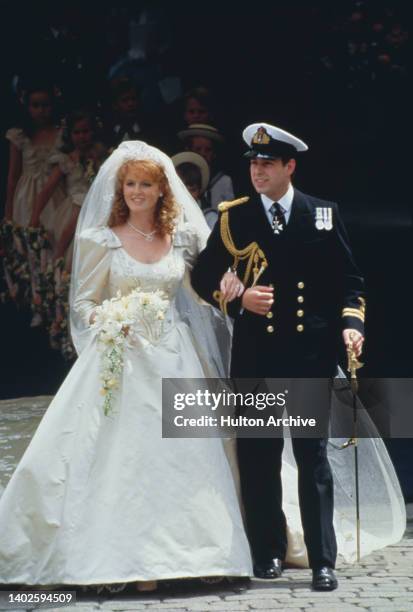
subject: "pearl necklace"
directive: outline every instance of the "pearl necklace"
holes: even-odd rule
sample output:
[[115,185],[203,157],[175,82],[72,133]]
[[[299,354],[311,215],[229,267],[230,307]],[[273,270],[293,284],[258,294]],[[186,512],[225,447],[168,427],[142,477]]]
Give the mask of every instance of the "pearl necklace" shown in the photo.
[[152,232],[148,233],[146,233],[141,230],[128,221],[127,220],[127,225],[137,233],[142,236],[145,240],[149,242],[153,241],[154,237],[155,233],[156,235],[157,230],[153,230]]

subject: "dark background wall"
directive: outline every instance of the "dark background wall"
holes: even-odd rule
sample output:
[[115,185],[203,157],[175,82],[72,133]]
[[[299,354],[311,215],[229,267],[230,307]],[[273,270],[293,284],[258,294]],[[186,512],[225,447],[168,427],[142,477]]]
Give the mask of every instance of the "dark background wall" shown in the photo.
[[[295,184],[307,192],[339,202],[348,227],[356,257],[366,277],[368,292],[368,313],[365,376],[411,376],[411,244],[412,214],[409,195],[408,86],[407,44],[391,44],[386,38],[399,23],[403,32],[408,32],[407,14],[403,2],[298,2],[230,3],[138,2],[118,4],[2,2],[2,18],[2,110],[0,120],[3,133],[15,123],[17,113],[14,83],[36,76],[51,78],[62,90],[62,112],[80,104],[88,104],[101,114],[105,107],[109,71],[129,53],[129,25],[146,11],[148,25],[141,28],[142,40],[146,41],[146,59],[132,62],[129,67],[141,89],[143,119],[157,137],[154,142],[171,154],[177,152],[175,133],[181,122],[182,95],[167,103],[160,93],[159,81],[173,77],[181,92],[203,83],[215,93],[215,121],[227,138],[225,162],[240,195],[248,188],[247,167],[240,157],[244,147],[240,133],[247,123],[263,119],[293,132],[310,144],[310,150],[300,161]],[[2,397],[55,392],[68,366],[49,346],[41,330],[28,328],[30,314],[9,304],[0,305],[2,345]],[[4,194],[7,171],[8,143],[2,139],[0,177]],[[51,26],[69,33],[63,45],[57,46],[51,38]],[[377,32],[376,23],[382,24],[383,30]]]

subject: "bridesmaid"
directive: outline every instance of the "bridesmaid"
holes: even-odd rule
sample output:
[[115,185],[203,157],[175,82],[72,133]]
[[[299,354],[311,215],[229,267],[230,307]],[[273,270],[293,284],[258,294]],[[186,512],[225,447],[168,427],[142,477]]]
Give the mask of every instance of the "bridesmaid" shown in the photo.
[[[5,135],[10,142],[10,149],[5,212],[5,221],[12,222],[13,242],[9,256],[8,271],[11,279],[9,286],[10,296],[23,295],[24,301],[30,301],[33,316],[31,326],[36,327],[42,324],[45,314],[42,303],[49,292],[47,276],[47,263],[51,256],[49,241],[43,229],[32,231],[29,227],[35,200],[47,181],[50,174],[50,159],[61,144],[61,129],[57,126],[55,109],[56,101],[52,88],[46,84],[38,83],[27,88],[23,96],[23,111],[19,127],[10,128]],[[49,207],[43,212],[40,222],[45,227],[49,225],[55,209],[64,197],[64,192],[60,189],[55,192]]]
[[[28,227],[35,199],[45,185],[50,173],[50,157],[57,149],[61,143],[61,130],[56,124],[54,111],[55,101],[53,92],[49,87],[39,84],[28,89],[24,96],[24,107],[22,120],[19,127],[12,128],[7,131],[6,137],[10,142],[10,155],[5,213],[5,218],[13,221],[20,226]],[[53,197],[56,202],[62,199],[62,192],[56,192]],[[45,210],[42,222],[47,214]]]
[[53,215],[47,215],[46,227],[53,246],[53,255],[55,260],[64,258],[66,270],[70,268],[72,250],[71,246],[81,205],[100,166],[107,154],[107,150],[103,144],[97,140],[97,123],[93,113],[84,109],[79,109],[71,113],[67,118],[65,128],[63,132],[63,143],[59,150],[50,156],[52,170],[48,179],[35,201],[31,218],[30,225],[36,228],[41,222],[45,211],[49,209],[56,193],[60,189],[64,191],[66,197],[59,204]]

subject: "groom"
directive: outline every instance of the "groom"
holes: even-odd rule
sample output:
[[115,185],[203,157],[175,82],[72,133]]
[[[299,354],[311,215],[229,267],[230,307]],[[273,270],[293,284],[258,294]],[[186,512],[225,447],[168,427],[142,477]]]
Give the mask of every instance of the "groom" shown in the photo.
[[[242,135],[249,148],[245,155],[250,161],[250,176],[255,192],[252,198],[220,204],[221,216],[192,272],[192,285],[199,295],[234,318],[231,376],[235,378],[274,377],[332,378],[335,374],[340,333],[344,342],[360,355],[364,338],[364,284],[351,253],[346,232],[335,203],[318,199],[296,190],[291,182],[298,156],[309,148],[304,142],[280,128],[264,123],[248,125]],[[253,555],[255,577],[271,579],[280,577],[287,548],[286,521],[282,508],[281,471],[283,438],[237,438],[237,448],[248,535]],[[327,454],[327,438],[292,438],[298,470],[300,510],[314,589],[326,591],[338,588],[334,572],[337,550],[333,521],[333,481]]]

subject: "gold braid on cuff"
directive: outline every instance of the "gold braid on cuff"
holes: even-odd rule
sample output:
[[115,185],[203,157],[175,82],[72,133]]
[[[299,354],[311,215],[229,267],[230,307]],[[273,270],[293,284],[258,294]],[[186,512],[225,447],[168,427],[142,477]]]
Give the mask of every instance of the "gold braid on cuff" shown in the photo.
[[342,317],[353,317],[357,318],[363,322],[364,324],[365,319],[365,315],[366,303],[364,298],[360,297],[358,299],[360,303],[360,308],[353,308],[347,307],[342,310]]

